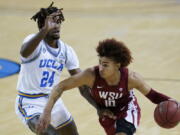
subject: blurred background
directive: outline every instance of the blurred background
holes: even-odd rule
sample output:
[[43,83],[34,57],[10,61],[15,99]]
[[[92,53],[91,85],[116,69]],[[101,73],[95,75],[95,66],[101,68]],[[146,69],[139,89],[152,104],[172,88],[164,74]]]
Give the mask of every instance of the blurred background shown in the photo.
[[[128,67],[132,70],[140,73],[153,88],[175,99],[180,101],[180,31],[180,0],[54,0],[55,6],[64,8],[65,21],[62,25],[61,36],[62,40],[73,47],[79,57],[80,65],[82,69],[98,64],[97,56],[95,49],[99,41],[108,38],[115,38],[124,42],[130,49],[134,58],[133,63]],[[38,32],[36,23],[29,19],[42,7],[48,7],[52,1],[50,0],[31,0],[27,1],[23,0],[1,0],[0,3],[0,58],[4,58],[19,62],[19,52],[23,39],[29,34]],[[6,78],[0,79],[0,88],[1,92],[0,97],[0,133],[3,135],[34,135],[21,122],[17,117],[14,111],[14,103],[17,92],[16,88],[17,78],[17,74]],[[64,103],[72,114],[76,122],[80,135],[105,135],[104,131],[98,122],[96,110],[81,97],[77,89],[71,91],[65,92],[63,96]],[[142,111],[142,117],[141,122],[136,134],[139,135],[180,135],[180,125],[172,129],[162,129],[154,122],[153,113],[155,105],[139,93],[135,92],[137,97]],[[68,77],[68,73],[64,70],[61,80]]]

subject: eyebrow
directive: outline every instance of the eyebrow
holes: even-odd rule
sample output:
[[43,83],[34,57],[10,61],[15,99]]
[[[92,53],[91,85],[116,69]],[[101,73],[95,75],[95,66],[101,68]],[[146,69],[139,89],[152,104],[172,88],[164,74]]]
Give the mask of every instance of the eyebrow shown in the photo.
[[99,59],[99,63],[100,62],[104,64],[107,64],[111,62],[107,61],[103,61]]
[[101,60],[101,63],[106,64],[110,63],[108,62],[102,62]]

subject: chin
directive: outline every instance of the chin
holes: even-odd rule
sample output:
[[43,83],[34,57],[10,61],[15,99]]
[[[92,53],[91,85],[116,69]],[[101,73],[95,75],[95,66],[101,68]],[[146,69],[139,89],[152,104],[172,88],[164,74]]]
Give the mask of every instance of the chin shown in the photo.
[[52,36],[52,39],[56,40],[60,38],[60,36]]

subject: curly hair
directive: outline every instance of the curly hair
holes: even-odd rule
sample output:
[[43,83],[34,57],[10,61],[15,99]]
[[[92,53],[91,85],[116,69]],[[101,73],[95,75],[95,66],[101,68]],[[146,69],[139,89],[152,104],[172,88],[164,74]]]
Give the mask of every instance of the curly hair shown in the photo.
[[118,41],[112,38],[113,39],[106,39],[102,41],[100,41],[96,49],[96,50],[98,54],[98,56],[103,57],[107,57],[111,59],[116,62],[121,64],[121,67],[125,67],[129,65],[132,61],[133,57],[132,59],[131,53],[130,51],[124,43],[120,41]]
[[55,12],[60,11],[60,16],[59,14],[60,20],[59,21],[61,22],[65,20],[64,17],[63,13],[62,12],[63,8],[58,9],[57,7],[53,7],[54,2],[52,2],[48,8],[41,8],[36,14],[31,17],[31,19],[32,19],[36,22],[37,20],[38,27],[39,29],[43,27],[45,22],[46,17],[51,14]]

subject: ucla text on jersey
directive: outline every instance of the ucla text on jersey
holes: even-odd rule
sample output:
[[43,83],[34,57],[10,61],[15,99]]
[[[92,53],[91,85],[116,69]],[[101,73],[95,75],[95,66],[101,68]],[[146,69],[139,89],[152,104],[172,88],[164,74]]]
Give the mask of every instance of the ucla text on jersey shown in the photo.
[[64,66],[64,64],[62,63],[57,62],[56,60],[50,59],[41,59],[39,64],[39,68],[50,68],[55,69],[61,71],[62,71],[62,70]]

